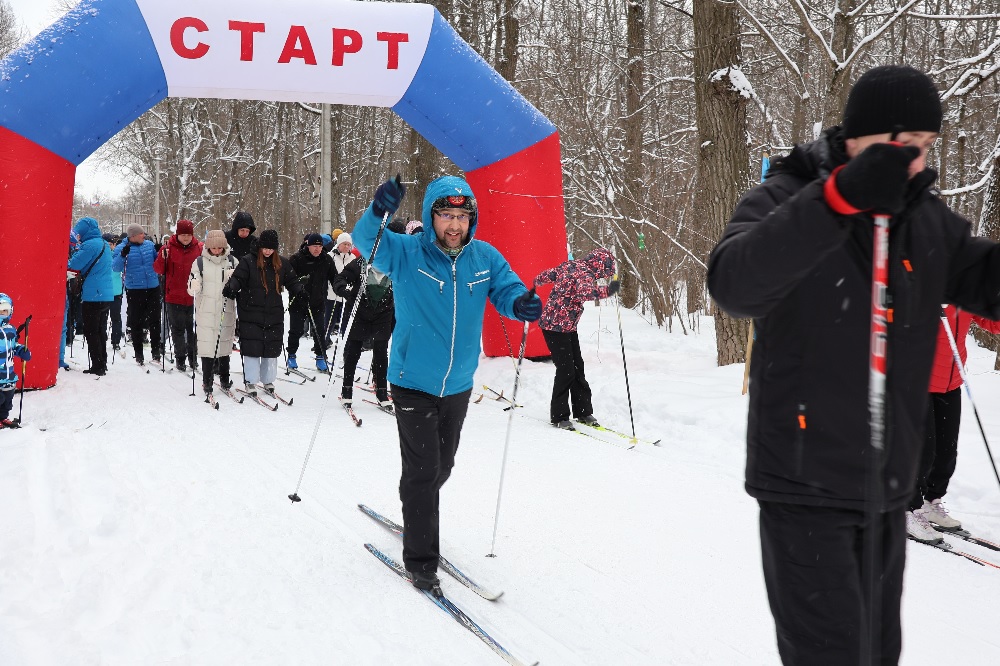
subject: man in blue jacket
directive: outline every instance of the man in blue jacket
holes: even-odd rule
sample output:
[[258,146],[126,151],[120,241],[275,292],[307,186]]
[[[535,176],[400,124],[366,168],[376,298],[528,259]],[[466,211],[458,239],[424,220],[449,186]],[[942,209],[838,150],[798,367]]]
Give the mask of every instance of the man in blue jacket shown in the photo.
[[79,240],[78,251],[70,258],[68,269],[79,273],[82,280],[82,300],[84,335],[87,342],[91,366],[85,373],[101,376],[107,373],[107,332],[108,314],[114,297],[111,270],[112,258],[110,248],[103,238],[97,220],[85,216],[76,222],[73,231]]
[[[528,290],[498,250],[487,243],[473,239],[478,220],[475,196],[465,179],[448,175],[430,182],[424,198],[422,216],[426,233],[411,236],[383,233],[373,266],[393,279],[397,324],[393,334],[388,376],[396,412],[402,459],[402,473],[399,488],[404,524],[403,562],[416,587],[441,595],[437,571],[439,555],[438,492],[451,474],[481,349],[482,327],[487,297],[503,317],[536,322],[542,311],[541,299]],[[351,236],[364,257],[370,255],[382,218],[397,211],[406,190],[396,177],[378,187],[372,204],[358,222]]]

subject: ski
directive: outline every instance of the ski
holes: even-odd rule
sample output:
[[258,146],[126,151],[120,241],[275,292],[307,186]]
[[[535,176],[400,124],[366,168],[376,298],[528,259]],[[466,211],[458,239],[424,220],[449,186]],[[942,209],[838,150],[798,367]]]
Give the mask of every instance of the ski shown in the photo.
[[602,425],[593,425],[581,421],[576,421],[579,424],[598,431],[605,432],[618,436],[631,442],[644,443],[654,446],[660,447],[662,440],[658,439],[654,441],[646,440],[634,437],[626,433],[615,430]]
[[277,410],[279,406],[278,404],[271,404],[263,400],[260,396],[255,393],[250,393],[242,389],[236,388],[235,391],[242,394],[258,404],[272,412]]
[[389,415],[396,416],[392,404],[384,406],[375,401],[365,398],[361,401],[375,406],[378,410],[383,412]]
[[354,423],[357,427],[361,427],[362,421],[355,413],[351,405],[342,402],[342,398],[337,398],[341,405],[348,414]]
[[[481,640],[507,663],[513,666],[524,666],[525,662],[519,660],[500,644],[447,597],[443,595],[439,597],[429,591],[417,590]],[[412,580],[409,573],[397,562],[377,549],[371,543],[367,543],[363,546],[373,555],[401,578],[412,584]],[[534,662],[532,666],[537,666],[538,662]]]
[[223,393],[239,404],[243,404],[245,398],[241,396],[242,397],[237,397],[231,390],[224,387],[217,381],[215,384]]
[[[20,429],[22,426],[19,420],[15,418],[16,419],[12,419],[10,425],[6,424],[0,423],[0,429]],[[46,429],[40,429],[40,431],[44,431]]]
[[1000,544],[980,538],[963,529],[951,530],[934,525],[934,528],[943,535],[953,536],[995,551],[1000,551]]
[[[443,570],[465,586],[486,600],[495,601],[502,597],[504,592],[495,593],[483,587],[471,579],[443,556],[439,556],[439,564]],[[392,520],[380,514],[364,504],[359,504],[357,508],[401,539],[403,534],[403,527]]]
[[908,539],[917,543],[935,548],[944,552],[965,558],[980,565],[1000,569],[1000,565],[978,557],[964,551],[954,549],[951,544],[946,542],[936,543],[930,543],[918,540],[908,535]]
[[317,377],[308,375],[296,368],[290,368],[286,367],[285,371],[285,375],[293,374],[301,378],[306,381],[310,381],[315,382]]
[[265,393],[270,397],[274,398],[278,400],[285,405],[290,406],[293,404],[294,398],[286,399],[275,392],[263,389]]
[[209,393],[210,394],[206,394],[206,398],[205,398],[204,402],[210,405],[213,409],[218,410],[219,406],[218,402],[215,400],[213,394]]
[[[628,434],[602,425],[598,426],[587,424],[582,422],[578,422],[579,425],[583,425],[594,430],[608,433],[627,440],[632,444],[629,449],[633,448],[636,443],[644,443],[659,447],[662,440],[649,440],[633,437]],[[483,385],[484,390],[490,393],[495,401],[502,401],[511,405],[510,399],[503,395],[503,391],[498,392],[487,385]],[[589,434],[576,429],[575,431],[585,435]],[[601,441],[608,441],[601,438],[595,438]],[[524,406],[519,404],[515,406],[521,408]],[[505,410],[511,409],[508,405]],[[474,402],[478,403],[479,399]]]

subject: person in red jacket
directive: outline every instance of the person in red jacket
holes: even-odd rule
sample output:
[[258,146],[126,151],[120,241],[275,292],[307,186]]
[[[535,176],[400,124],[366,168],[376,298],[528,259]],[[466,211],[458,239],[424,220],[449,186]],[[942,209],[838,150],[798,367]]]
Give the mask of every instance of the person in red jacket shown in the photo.
[[197,370],[197,341],[195,337],[193,297],[188,293],[188,281],[192,265],[203,250],[203,243],[194,238],[194,224],[188,220],[180,220],[177,224],[176,232],[161,248],[154,263],[154,270],[164,276],[166,311],[172,337],[174,341],[176,368],[184,373],[187,368],[186,359],[192,370]]
[[[918,471],[917,485],[906,514],[908,536],[926,543],[939,543],[944,540],[938,530],[953,531],[961,529],[961,522],[950,516],[942,501],[956,467],[961,410],[961,389],[963,382],[943,320],[939,326],[934,359],[929,386],[929,401],[926,420],[926,434]],[[954,338],[963,366],[967,359],[966,339],[972,322],[990,333],[1000,333],[1000,323],[961,310],[952,305],[948,305],[941,311]]]

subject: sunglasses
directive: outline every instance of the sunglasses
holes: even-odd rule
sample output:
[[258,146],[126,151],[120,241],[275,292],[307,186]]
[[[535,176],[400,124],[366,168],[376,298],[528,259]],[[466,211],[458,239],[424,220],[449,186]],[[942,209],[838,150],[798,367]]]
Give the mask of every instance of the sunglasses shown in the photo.
[[466,222],[470,221],[471,217],[469,214],[457,214],[437,212],[435,214],[441,218],[448,221],[457,220],[461,222]]

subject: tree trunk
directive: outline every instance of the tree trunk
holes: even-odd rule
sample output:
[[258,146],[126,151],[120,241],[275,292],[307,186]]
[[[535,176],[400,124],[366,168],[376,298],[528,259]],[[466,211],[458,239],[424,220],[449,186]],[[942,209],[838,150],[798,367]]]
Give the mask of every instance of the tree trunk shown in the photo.
[[[644,54],[646,35],[644,2],[631,0],[627,4],[626,26],[625,107],[625,116],[622,121],[625,141],[625,149],[623,177],[626,195],[622,202],[622,211],[626,217],[625,226],[634,230],[636,240],[642,229],[640,222],[646,215],[637,200],[645,191],[642,160],[643,120],[642,104],[644,93]],[[648,251],[640,247],[637,239],[633,258],[640,275],[634,276],[627,270],[620,270],[623,279],[620,294],[621,304],[627,308],[633,308],[638,304],[640,296],[641,275],[647,273]]]
[[[693,4],[695,43],[694,56],[696,113],[698,134],[697,193],[695,204],[695,225],[709,238],[719,240],[739,197],[752,185],[747,140],[747,100],[733,87],[729,74],[731,69],[739,66],[741,58],[738,13],[735,5],[714,0],[702,0]],[[731,318],[719,308],[715,308],[718,365],[744,361],[748,322]],[[696,285],[689,283],[689,291]]]

